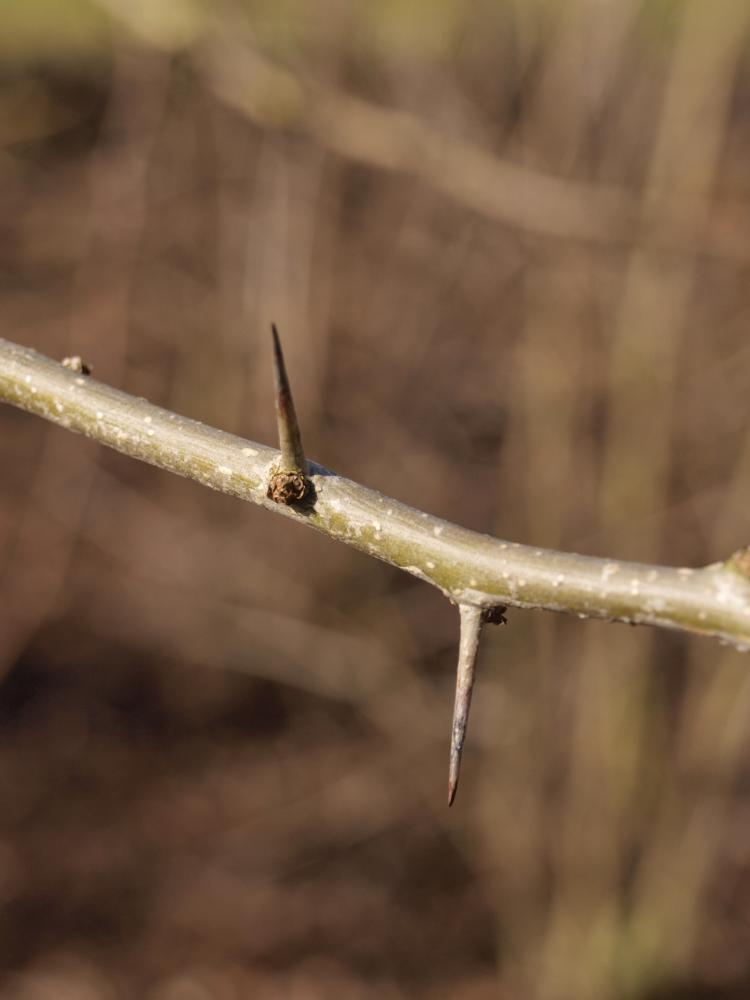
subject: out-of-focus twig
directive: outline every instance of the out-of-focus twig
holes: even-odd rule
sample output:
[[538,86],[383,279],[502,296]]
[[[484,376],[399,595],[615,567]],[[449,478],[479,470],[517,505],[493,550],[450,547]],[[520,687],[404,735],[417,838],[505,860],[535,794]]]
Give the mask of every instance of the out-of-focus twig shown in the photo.
[[[700,255],[713,210],[712,204],[738,65],[742,58],[748,22],[748,7],[739,0],[720,0],[709,9],[699,0],[681,4],[654,140],[648,160],[637,241],[626,268],[610,344],[608,416],[600,479],[598,523],[605,536],[623,544],[634,538],[644,558],[657,556],[665,520],[645,519],[669,504],[676,389]],[[570,965],[568,988],[583,996],[611,996],[618,936],[611,932],[621,918],[610,908],[620,883],[624,858],[643,837],[643,855],[635,867],[626,954],[633,967],[682,970],[693,939],[689,914],[699,898],[695,874],[705,827],[696,832],[680,813],[685,802],[668,778],[654,798],[659,802],[659,815],[644,837],[643,776],[653,753],[652,734],[660,722],[665,728],[673,710],[654,690],[654,666],[659,662],[652,633],[634,663],[620,643],[613,648],[603,633],[588,629],[580,659],[576,728],[568,765],[569,782],[560,837],[565,862],[543,968],[556,971],[545,987],[557,989],[562,978],[553,958],[574,907],[583,938],[600,935],[611,950],[606,960],[581,972]],[[692,234],[685,254],[664,255],[662,239],[676,202],[683,203],[685,234]],[[580,905],[580,858],[585,855],[593,873],[585,904]],[[712,744],[721,743],[734,713],[725,705],[720,735],[711,733]],[[594,808],[607,815],[608,824],[588,825],[584,819]],[[732,672],[717,668],[711,678],[724,686]],[[689,691],[701,675],[690,673]],[[634,534],[630,518],[644,526]],[[713,755],[706,747],[701,766]]]
[[[261,55],[251,44],[221,36],[214,45],[204,44],[200,60],[208,81],[220,98],[265,128],[296,128],[311,135],[321,146],[351,160],[378,168],[413,174],[470,209],[530,232],[602,244],[628,244],[640,238],[641,199],[623,186],[583,182],[538,171],[497,156],[460,136],[446,134],[413,114],[384,107],[302,78]],[[709,218],[705,219],[705,199],[683,191],[665,200],[650,237],[651,245],[678,255],[696,253],[696,237],[700,237],[700,252],[728,259],[747,261],[750,255],[745,237],[750,220],[744,203],[714,204]]]
[[661,626],[718,637],[743,649],[750,647],[750,580],[729,560],[699,569],[678,569],[609,560],[508,543],[445,522],[311,464],[310,476],[315,488],[315,505],[302,509],[276,504],[267,497],[268,478],[279,460],[279,452],[195,422],[78,374],[26,347],[0,340],[0,399],[143,461],[192,479],[214,489],[281,513],[433,584],[455,602],[489,609],[501,605],[552,610],[590,617]]
[[[90,201],[87,244],[74,281],[72,326],[76,331],[76,348],[86,356],[106,328],[110,373],[119,369],[125,352],[129,298],[146,216],[146,184],[152,144],[162,116],[169,80],[169,63],[164,56],[132,52],[126,48],[115,52],[110,103],[102,124],[100,138],[91,157],[89,179]],[[64,449],[50,446],[48,435],[42,446],[20,516],[14,525],[14,536],[7,565],[0,567],[0,677],[9,669],[32,636],[64,596],[64,585],[96,474],[96,463],[78,449],[66,454]],[[64,494],[66,515],[58,520],[49,515]],[[85,375],[86,362],[75,355],[64,360]]]

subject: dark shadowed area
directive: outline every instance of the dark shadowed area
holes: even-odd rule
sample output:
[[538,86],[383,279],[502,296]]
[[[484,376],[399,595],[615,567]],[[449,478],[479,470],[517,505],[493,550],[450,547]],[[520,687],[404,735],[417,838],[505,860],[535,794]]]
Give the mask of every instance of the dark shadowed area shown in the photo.
[[[457,523],[515,541],[618,558],[701,566],[750,543],[750,7],[745,0],[219,0],[5,0],[0,6],[0,335],[56,358],[80,354],[100,379],[160,405],[268,445],[276,442],[269,324],[279,325],[308,457],[351,478]],[[0,996],[25,1000],[208,1000],[426,997],[432,1000],[740,1000],[750,993],[750,658],[703,639],[510,609],[506,627],[486,628],[457,804],[444,806],[459,615],[426,584],[266,512],[126,458],[6,406],[0,416]]]

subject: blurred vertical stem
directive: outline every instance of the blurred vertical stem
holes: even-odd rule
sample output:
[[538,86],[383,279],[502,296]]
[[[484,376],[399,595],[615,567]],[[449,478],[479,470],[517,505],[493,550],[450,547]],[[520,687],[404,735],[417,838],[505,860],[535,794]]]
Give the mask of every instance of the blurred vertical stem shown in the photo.
[[[749,8],[738,0],[723,0],[711,5],[694,0],[683,4],[640,212],[640,237],[629,260],[610,355],[609,410],[598,527],[610,545],[637,544],[643,558],[653,559],[659,552],[673,452],[673,398],[685,319],[693,291],[697,258],[701,253],[737,62],[745,42]],[[587,940],[597,936],[611,951],[585,985],[576,979],[576,995],[603,998],[617,991],[614,949],[623,938],[618,915],[609,908],[621,882],[623,861],[640,834],[643,795],[642,776],[651,752],[649,733],[666,728],[661,700],[646,695],[652,677],[651,642],[636,663],[624,663],[621,647],[613,647],[600,632],[588,632],[581,667],[563,844],[564,868],[556,921],[562,935],[574,909]],[[632,950],[626,966],[648,972],[672,962],[680,970],[685,941],[689,939],[694,879],[685,877],[690,864],[676,864],[672,847],[657,880],[651,863],[644,866],[645,880],[639,879],[652,905],[655,886],[666,905],[639,910],[624,936]],[[675,199],[682,199],[683,254],[666,256],[658,234],[668,226]],[[587,889],[589,901],[585,918],[580,911],[580,867],[582,854],[598,877]],[[594,810],[607,815],[607,822],[591,826],[582,820]],[[696,838],[687,834],[684,851],[695,859]],[[686,917],[675,922],[675,911]],[[677,843],[683,838],[672,828]],[[610,669],[600,670],[605,659]]]

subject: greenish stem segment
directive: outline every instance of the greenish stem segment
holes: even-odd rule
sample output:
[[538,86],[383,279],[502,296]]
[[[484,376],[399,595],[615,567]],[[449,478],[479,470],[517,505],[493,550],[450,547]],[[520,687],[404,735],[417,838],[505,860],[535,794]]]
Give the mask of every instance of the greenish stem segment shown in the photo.
[[456,603],[487,609],[501,605],[552,610],[576,615],[658,626],[713,636],[744,650],[750,649],[750,578],[722,562],[698,569],[663,567],[524,546],[473,532],[405,505],[311,463],[308,470],[315,492],[314,506],[303,508],[277,503],[267,496],[269,477],[280,461],[279,452],[172,413],[68,369],[35,351],[0,339],[0,399],[123,453],[235,497],[252,502],[318,530],[435,585]]

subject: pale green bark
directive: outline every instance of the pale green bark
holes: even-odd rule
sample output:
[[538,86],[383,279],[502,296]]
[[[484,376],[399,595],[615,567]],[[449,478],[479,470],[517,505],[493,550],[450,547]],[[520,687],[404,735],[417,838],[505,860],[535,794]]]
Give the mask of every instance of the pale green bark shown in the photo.
[[735,558],[698,569],[680,569],[603,559],[520,545],[473,532],[407,506],[310,463],[310,477],[315,489],[314,505],[303,510],[275,503],[266,496],[269,476],[279,460],[279,452],[178,415],[76,373],[30,349],[0,339],[0,399],[145,462],[195,480],[211,488],[282,514],[402,569],[440,588],[453,602],[487,608],[500,604],[673,628],[717,637],[745,650],[750,646],[750,580],[744,559]]

